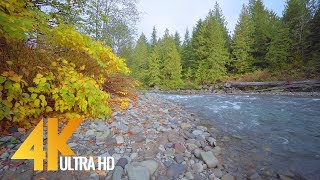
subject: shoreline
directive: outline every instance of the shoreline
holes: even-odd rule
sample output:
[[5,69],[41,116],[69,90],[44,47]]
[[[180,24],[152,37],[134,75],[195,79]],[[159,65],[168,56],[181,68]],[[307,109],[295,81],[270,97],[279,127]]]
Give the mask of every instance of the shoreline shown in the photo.
[[251,91],[231,90],[226,90],[228,91],[222,90],[216,91],[215,89],[214,91],[208,90],[163,90],[165,91],[159,90],[152,90],[147,92],[154,93],[174,94],[183,95],[262,95],[281,96],[287,96],[306,97],[320,97],[320,92],[299,92],[281,91],[273,91],[263,92]]

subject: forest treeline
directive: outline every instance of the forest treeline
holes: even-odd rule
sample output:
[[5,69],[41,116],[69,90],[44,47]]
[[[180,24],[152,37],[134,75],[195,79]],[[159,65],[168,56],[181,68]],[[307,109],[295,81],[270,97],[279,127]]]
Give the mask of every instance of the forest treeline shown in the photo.
[[261,0],[250,0],[248,6],[244,4],[232,38],[227,28],[227,23],[220,7],[217,2],[212,11],[211,9],[205,19],[200,19],[191,32],[186,30],[183,40],[178,32],[171,35],[167,29],[163,37],[157,37],[157,31],[155,26],[150,40],[142,33],[135,46],[129,46],[123,50],[121,55],[126,58],[129,66],[132,70],[132,76],[148,87],[159,87],[163,89],[186,88],[194,88],[202,84],[210,84],[223,81],[229,78],[237,79],[248,76],[252,80],[263,81],[270,80],[280,80],[287,77],[295,79],[316,79],[320,77],[320,16],[319,1],[309,0],[288,0],[281,18],[274,12],[267,9]]

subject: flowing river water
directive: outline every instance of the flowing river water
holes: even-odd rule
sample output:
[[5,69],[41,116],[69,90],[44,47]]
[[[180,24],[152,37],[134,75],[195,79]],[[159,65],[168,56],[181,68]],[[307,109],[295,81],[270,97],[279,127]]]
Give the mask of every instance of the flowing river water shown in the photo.
[[304,97],[273,96],[255,95],[187,95],[159,94],[164,98],[180,103],[189,111],[195,113],[202,119],[212,125],[218,130],[220,135],[219,140],[223,142],[225,163],[232,168],[234,172],[245,174],[251,173],[256,171],[264,177],[276,177],[278,173],[288,175],[294,175],[298,179],[320,179],[320,98]]

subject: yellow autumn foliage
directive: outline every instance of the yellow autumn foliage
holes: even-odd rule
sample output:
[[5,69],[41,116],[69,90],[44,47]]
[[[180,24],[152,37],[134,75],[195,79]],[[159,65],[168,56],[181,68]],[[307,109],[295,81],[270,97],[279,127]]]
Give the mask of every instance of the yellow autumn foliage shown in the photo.
[[[1,0],[0,5],[0,92],[1,97],[0,106],[0,120],[6,120],[19,123],[28,124],[30,119],[49,116],[78,117],[107,118],[114,106],[121,109],[129,107],[129,95],[131,95],[134,82],[130,80],[118,82],[118,81],[113,82],[117,77],[126,78],[130,72],[126,65],[125,60],[114,54],[111,47],[107,47],[103,43],[92,40],[89,36],[80,33],[73,27],[67,24],[63,24],[49,25],[48,20],[50,17],[33,6],[33,4],[25,0]],[[109,84],[113,84],[114,88],[105,86]]]

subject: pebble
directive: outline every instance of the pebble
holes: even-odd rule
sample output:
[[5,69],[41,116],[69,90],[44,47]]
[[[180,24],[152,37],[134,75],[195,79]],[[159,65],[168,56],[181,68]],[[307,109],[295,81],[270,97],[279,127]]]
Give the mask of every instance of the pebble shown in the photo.
[[234,176],[229,175],[231,174],[226,174],[220,178],[222,179],[220,180],[236,180]]
[[167,175],[167,176],[171,177],[176,178],[180,175],[184,173],[185,173],[186,169],[187,169],[185,165],[177,164],[173,164],[168,168]]
[[128,174],[130,180],[150,180],[151,175],[150,174],[148,168],[140,166],[136,166],[128,165],[127,167],[126,165],[126,170]]
[[116,139],[116,142],[119,146],[119,144],[123,144],[124,143],[124,139],[123,136],[118,136],[114,139]]
[[178,154],[182,154],[186,151],[186,147],[183,145],[179,143],[178,143],[174,145],[175,152]]
[[184,159],[183,155],[179,155],[181,154],[175,156],[175,161],[179,164],[181,164],[184,160]]
[[219,178],[221,178],[223,175],[222,171],[218,168],[215,168],[213,171],[214,175]]
[[212,168],[217,167],[219,161],[218,160],[213,154],[211,151],[207,151],[209,152],[201,152],[200,154],[203,161],[207,164],[209,168]]
[[207,140],[212,147],[216,146],[216,139],[215,139],[212,137],[208,137]]
[[193,135],[198,136],[202,135],[204,132],[201,130],[194,130],[192,133]]
[[116,166],[119,166],[123,168],[123,170],[128,163],[128,159],[126,158],[120,158],[117,163]]
[[120,166],[116,166],[114,170],[113,171],[112,180],[121,180],[122,178],[123,173],[124,169]]
[[191,124],[187,123],[183,123],[180,125],[181,129],[186,130],[190,129],[192,127]]
[[196,163],[192,165],[192,170],[198,173],[204,172],[203,171],[204,169],[202,163]]

